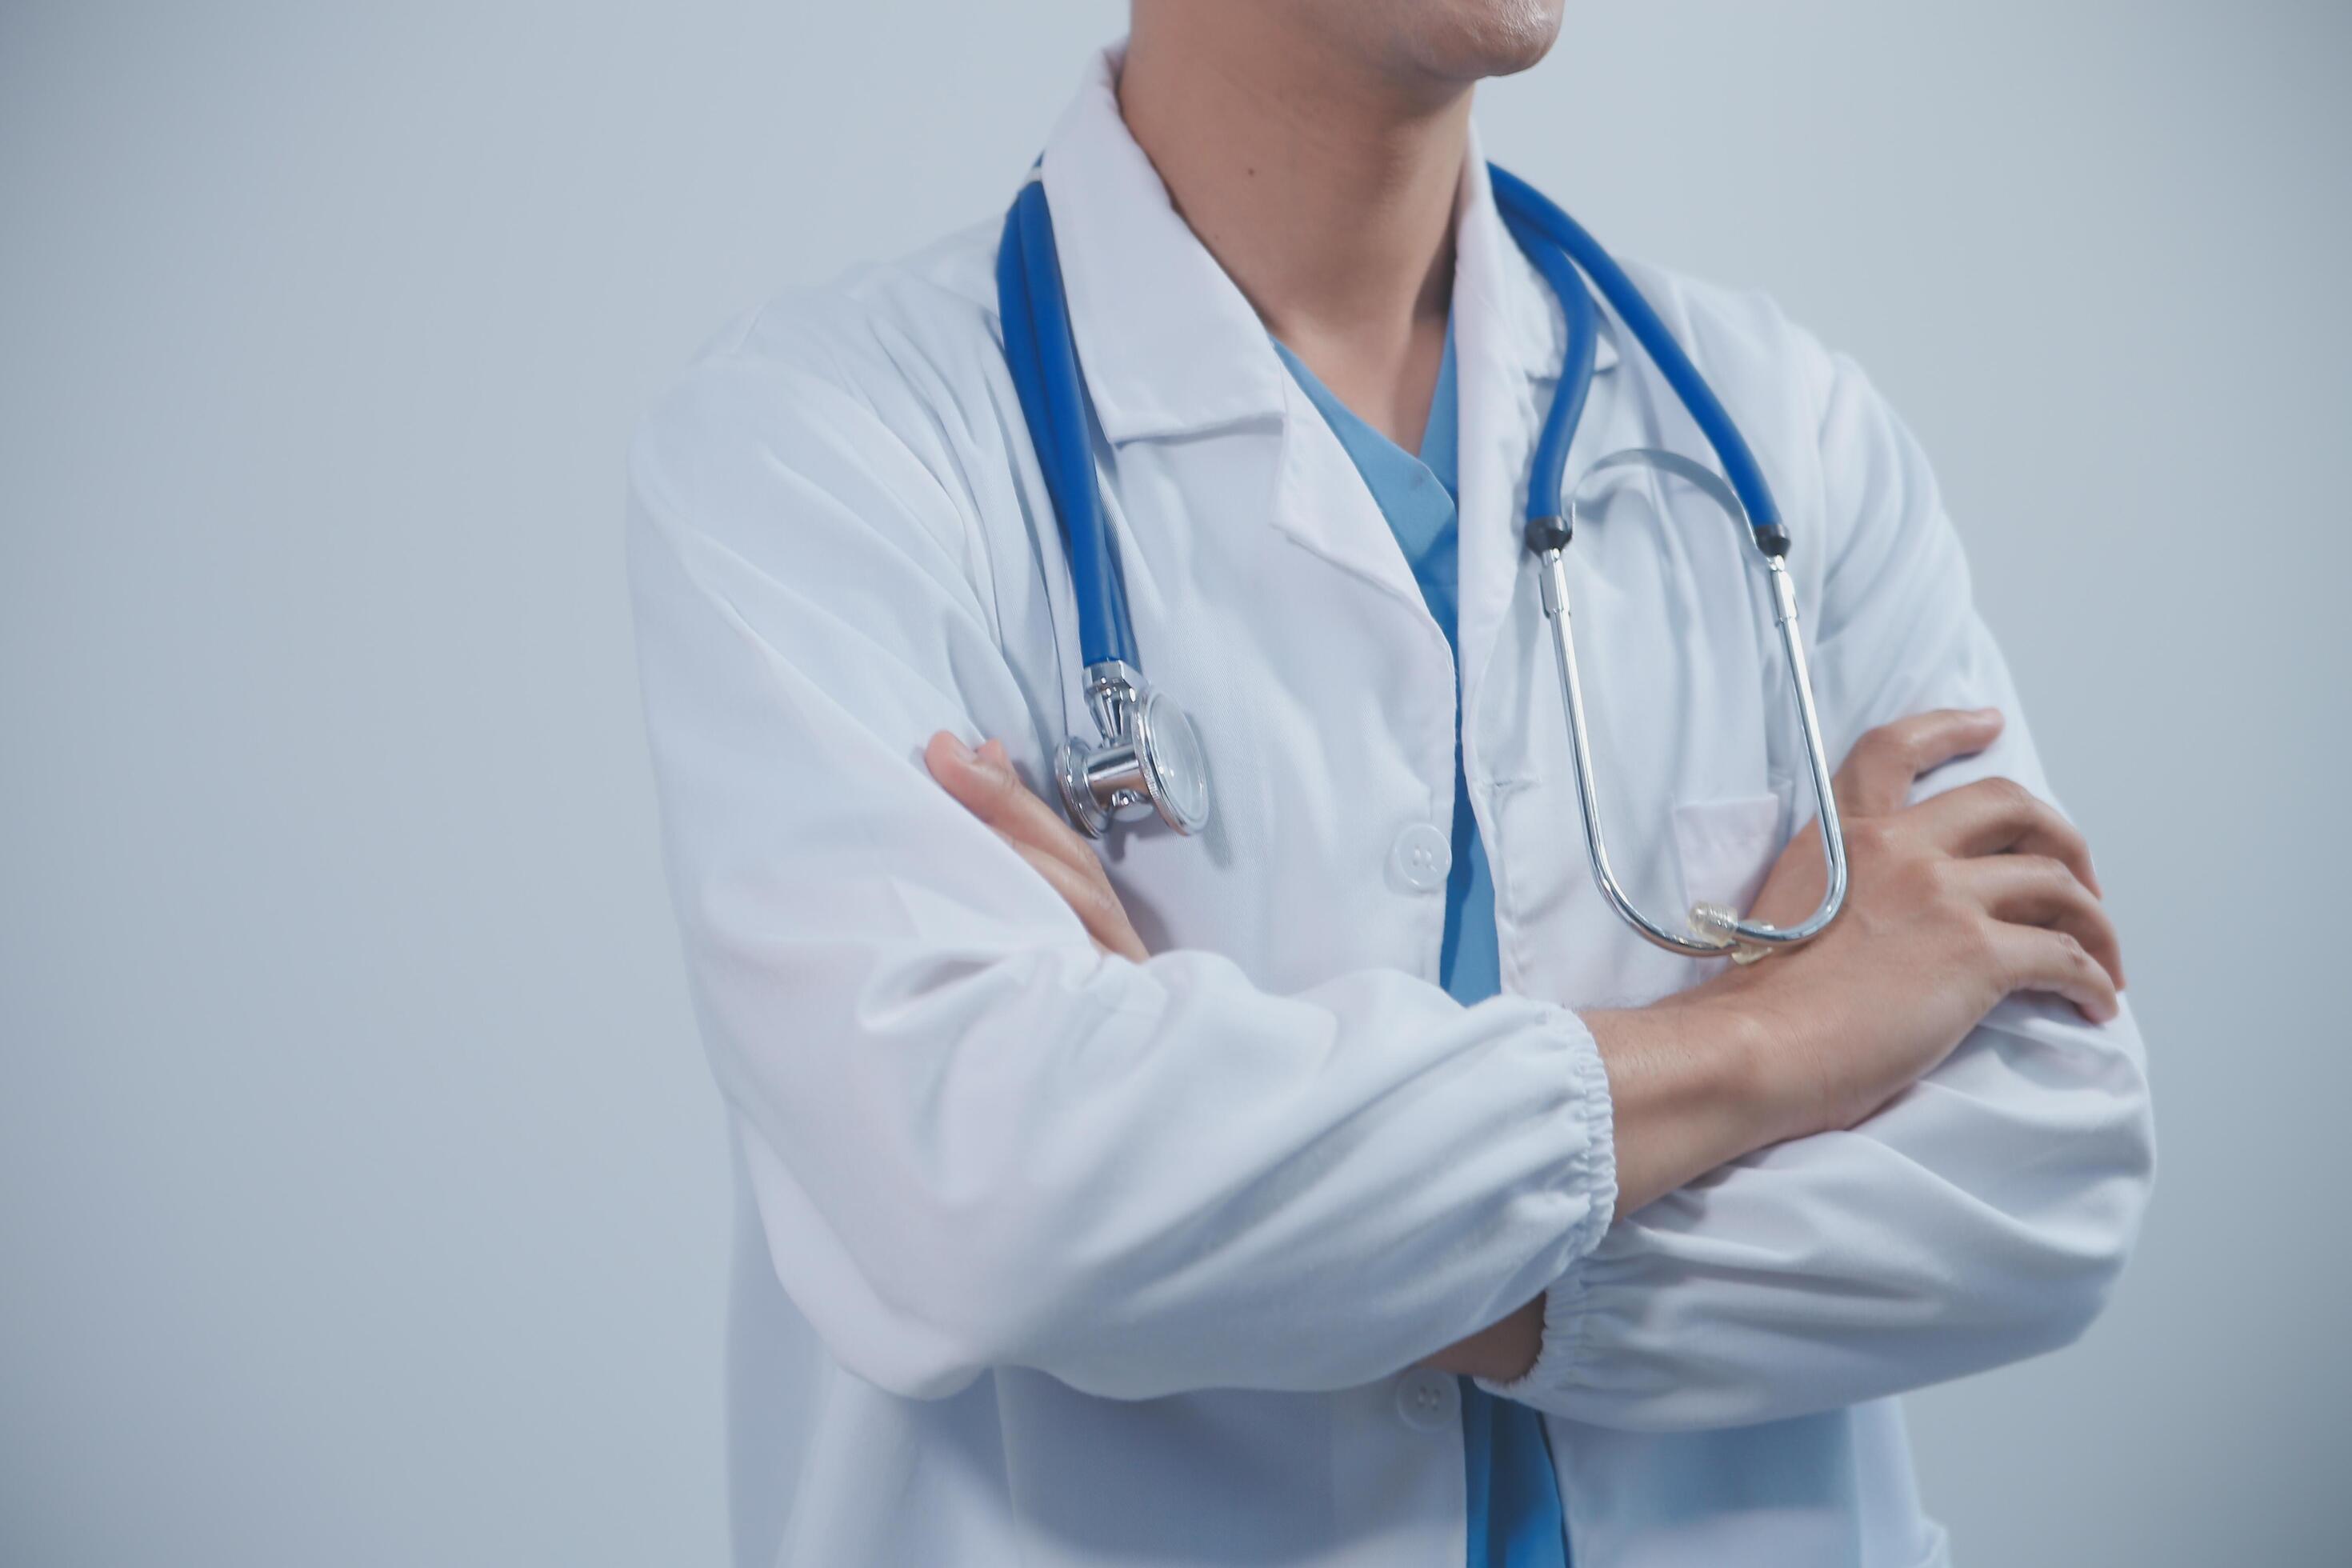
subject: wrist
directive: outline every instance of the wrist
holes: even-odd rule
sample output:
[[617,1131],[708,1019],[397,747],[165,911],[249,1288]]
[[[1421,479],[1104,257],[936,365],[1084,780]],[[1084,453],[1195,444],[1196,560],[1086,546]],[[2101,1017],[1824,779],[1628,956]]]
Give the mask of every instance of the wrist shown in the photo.
[[1802,1067],[1805,1057],[1769,1009],[1742,986],[1727,985],[1719,989],[1706,987],[1685,994],[1682,1005],[1691,1016],[1687,1026],[1694,1037],[1704,1041],[1714,1063],[1718,1090],[1738,1108],[1737,1138],[1746,1144],[1741,1153],[1801,1136],[1817,1129],[1819,1093]]
[[1788,1071],[1758,1010],[1701,989],[1634,1010],[1586,1015],[1611,1082],[1621,1216],[1723,1163],[1785,1137],[1793,1119]]
[[1540,1295],[1496,1322],[1435,1354],[1421,1363],[1433,1369],[1499,1384],[1512,1382],[1524,1375],[1539,1356],[1542,1342],[1546,1298]]

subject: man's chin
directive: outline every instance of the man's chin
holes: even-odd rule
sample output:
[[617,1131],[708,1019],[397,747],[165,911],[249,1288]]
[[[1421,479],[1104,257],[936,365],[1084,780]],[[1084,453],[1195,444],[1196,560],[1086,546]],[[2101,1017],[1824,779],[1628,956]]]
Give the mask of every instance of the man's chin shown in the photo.
[[1466,81],[1512,75],[1532,68],[1549,54],[1560,31],[1564,0],[1406,0],[1412,7],[1412,47],[1419,68],[1449,80]]

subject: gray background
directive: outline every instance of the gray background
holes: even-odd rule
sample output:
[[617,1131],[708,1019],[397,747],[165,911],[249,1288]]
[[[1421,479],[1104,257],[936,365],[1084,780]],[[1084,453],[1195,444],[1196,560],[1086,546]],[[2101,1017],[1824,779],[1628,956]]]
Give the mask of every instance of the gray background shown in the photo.
[[[997,211],[1120,7],[1112,0],[131,5],[0,0],[0,1556],[12,1563],[691,1563],[722,1557],[718,1338],[727,1215],[721,1125],[691,1028],[659,873],[618,556],[624,441],[640,407],[729,314],[772,291]],[[2332,971],[2345,963],[2347,508],[2352,17],[2341,4],[1651,2],[1575,5],[1556,56],[1486,101],[1487,143],[1625,251],[1769,291],[1871,368],[1934,452],[2053,770],[2101,855],[2157,1066],[2164,1175],[2141,1255],[2111,1313],[2079,1349],[1914,1400],[1925,1491],[1976,1565],[2342,1562],[2347,1279],[2336,1172],[2352,1082]]]

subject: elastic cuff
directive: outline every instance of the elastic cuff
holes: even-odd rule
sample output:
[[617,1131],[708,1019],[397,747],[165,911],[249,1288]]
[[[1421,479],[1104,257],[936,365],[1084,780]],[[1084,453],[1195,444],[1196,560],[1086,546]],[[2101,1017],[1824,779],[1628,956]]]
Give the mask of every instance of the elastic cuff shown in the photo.
[[1580,1155],[1572,1165],[1578,1185],[1590,1194],[1591,1208],[1570,1235],[1563,1270],[1548,1289],[1538,1357],[1526,1373],[1507,1383],[1475,1379],[1487,1393],[1529,1405],[1556,1407],[1569,1384],[1571,1368],[1576,1364],[1589,1286],[1582,1262],[1600,1243],[1613,1220],[1618,1191],[1613,1139],[1613,1103],[1605,1068],[1591,1034],[1578,1019],[1573,1026],[1578,1037],[1571,1055],[1573,1090],[1570,1105],[1583,1124]]
[[1570,1234],[1563,1272],[1598,1246],[1612,1222],[1619,1192],[1613,1138],[1614,1117],[1612,1088],[1595,1038],[1580,1019],[1569,1015],[1573,1035],[1570,1059],[1572,1079],[1570,1107],[1580,1123],[1580,1155],[1573,1166],[1578,1184],[1590,1197],[1590,1210]]
[[1589,1286],[1583,1270],[1572,1265],[1547,1291],[1538,1355],[1528,1371],[1517,1379],[1503,1384],[1482,1378],[1474,1380],[1490,1394],[1538,1408],[1562,1413],[1573,1370],[1579,1362]]

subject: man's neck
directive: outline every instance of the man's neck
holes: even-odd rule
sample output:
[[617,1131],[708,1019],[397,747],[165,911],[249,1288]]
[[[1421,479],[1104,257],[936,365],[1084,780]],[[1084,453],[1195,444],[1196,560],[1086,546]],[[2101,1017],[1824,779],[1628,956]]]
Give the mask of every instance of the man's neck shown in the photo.
[[1188,0],[1181,5],[1139,5],[1118,85],[1121,113],[1187,222],[1268,326],[1349,408],[1409,450],[1417,450],[1442,357],[1453,274],[1453,212],[1467,144],[1470,87],[1387,80],[1317,37],[1296,37],[1280,8],[1249,0]]

